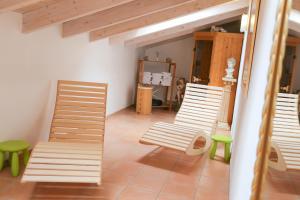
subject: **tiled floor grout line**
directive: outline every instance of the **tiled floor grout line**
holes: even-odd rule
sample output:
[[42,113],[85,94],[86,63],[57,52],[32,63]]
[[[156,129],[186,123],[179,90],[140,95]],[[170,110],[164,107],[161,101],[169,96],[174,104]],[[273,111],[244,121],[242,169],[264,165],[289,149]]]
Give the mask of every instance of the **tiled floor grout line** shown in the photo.
[[126,189],[129,185],[129,180],[126,185],[116,194],[116,196],[115,200],[119,200],[121,193],[126,190]]
[[[168,174],[166,179],[162,185],[162,186],[158,193],[156,198],[154,199],[158,200],[159,197],[167,182],[171,175],[171,171],[168,173],[170,174]],[[177,163],[180,159],[180,157],[178,156],[175,161],[173,165],[170,170],[171,170],[174,169]]]
[[[215,170],[204,171],[206,168],[211,166],[207,156],[188,156],[184,153],[180,153],[164,148],[154,148],[143,145],[137,145],[138,141],[142,134],[157,121],[168,121],[172,122],[175,116],[160,110],[154,111],[152,115],[146,116],[136,115],[135,109],[129,109],[107,120],[107,127],[105,137],[104,160],[107,164],[103,168],[106,173],[104,187],[95,188],[92,193],[84,187],[72,190],[68,190],[66,194],[60,189],[54,189],[49,192],[47,188],[40,188],[40,190],[34,191],[30,195],[42,195],[42,199],[53,198],[53,195],[59,195],[63,198],[64,195],[68,195],[66,199],[72,199],[71,195],[80,195],[75,199],[82,200],[87,199],[120,200],[124,198],[132,200],[138,200],[151,199],[156,200],[162,198],[194,200],[198,197],[204,197],[207,192],[203,189],[203,196],[199,188],[202,184],[201,179],[204,175],[213,176],[214,172],[223,171],[220,164],[214,164],[214,160],[212,166],[216,166]],[[9,187],[5,192],[10,193],[12,198],[21,198],[13,192],[16,189],[27,195],[27,188],[23,189],[23,186],[17,182],[13,182],[13,187]],[[5,184],[5,180],[1,179],[1,184]],[[27,187],[29,190],[32,186],[30,183]],[[9,176],[7,180],[12,180]],[[188,187],[193,185],[193,189]],[[124,129],[129,130],[124,132]],[[155,152],[150,151],[155,149]],[[150,153],[152,155],[146,156]]]
[[[116,195],[116,200],[119,200],[121,193],[127,189],[130,184],[130,180],[128,180],[126,185],[125,185],[123,189],[119,190],[121,191],[117,193],[119,194]],[[142,173],[142,169],[146,167],[141,167],[141,168],[138,173],[137,173],[133,176],[131,177],[134,178],[141,174]]]
[[[197,193],[200,188],[199,189],[201,178],[203,177],[203,173],[202,175],[204,168],[207,163],[206,162],[205,164],[204,167],[203,165],[200,173],[199,171],[199,174],[197,178],[197,188],[195,194],[194,192],[194,196],[193,199],[196,200],[197,200],[196,197],[197,197]],[[204,154],[203,154],[205,161],[205,162],[208,160],[206,159],[209,159],[207,152]]]

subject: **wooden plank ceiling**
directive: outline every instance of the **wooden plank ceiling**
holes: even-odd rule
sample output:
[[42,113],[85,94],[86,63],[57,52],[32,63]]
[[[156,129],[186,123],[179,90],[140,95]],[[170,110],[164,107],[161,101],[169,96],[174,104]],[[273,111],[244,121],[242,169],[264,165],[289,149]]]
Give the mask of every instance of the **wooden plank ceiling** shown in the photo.
[[23,18],[22,30],[24,33],[31,32],[50,25],[57,24],[62,24],[62,36],[64,37],[86,32],[90,32],[90,40],[96,40],[143,27],[185,15],[210,7],[232,1],[229,0],[148,0],[0,0],[0,11],[14,11],[22,14]]
[[90,32],[90,38],[92,41],[104,38],[113,35],[147,26],[174,18],[195,12],[209,7],[228,2],[228,0],[206,1],[190,1],[180,5],[176,6],[160,11],[146,15],[130,20],[120,23],[106,27],[99,27],[97,30]]
[[[204,9],[229,2],[234,0],[147,0],[0,0],[0,12],[10,11],[14,11],[22,14],[23,18],[22,32],[31,32],[50,25],[57,24],[62,24],[62,36],[65,37],[85,32],[89,32],[91,41],[130,31],[185,15]],[[300,11],[300,0],[294,0],[293,8]]]
[[10,11],[14,10],[27,6],[35,4],[38,4],[43,1],[39,0],[0,0],[0,12]]

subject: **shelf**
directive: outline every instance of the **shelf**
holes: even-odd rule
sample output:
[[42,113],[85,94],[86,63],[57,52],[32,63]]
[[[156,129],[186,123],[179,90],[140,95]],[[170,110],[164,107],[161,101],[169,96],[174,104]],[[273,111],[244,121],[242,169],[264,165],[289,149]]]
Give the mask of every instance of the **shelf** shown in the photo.
[[152,106],[152,108],[170,108],[170,105],[163,104],[165,105],[157,106]]
[[148,60],[141,60],[139,61],[146,62],[158,63],[167,64],[173,64],[175,63],[162,61]]
[[141,86],[148,87],[171,87],[171,84],[170,86],[156,85],[149,84],[137,83],[141,85]]
[[[176,63],[172,62],[159,61],[151,60],[144,60],[140,59],[139,61],[138,59],[138,76],[137,85],[140,84],[142,84],[143,80],[145,65],[145,64],[149,63],[153,63],[164,64],[164,65],[158,65],[154,67],[169,67],[168,68],[168,72],[172,74],[172,81],[170,86],[156,85],[148,84],[144,84],[150,86],[155,87],[158,89],[165,89],[166,87],[167,92],[165,93],[165,97],[164,99],[168,100],[168,97],[173,97],[173,90],[175,82],[176,67]],[[152,108],[168,108],[171,112],[172,106],[172,102],[170,103],[166,103],[160,106],[152,106]],[[165,64],[166,64],[168,65],[166,66]]]

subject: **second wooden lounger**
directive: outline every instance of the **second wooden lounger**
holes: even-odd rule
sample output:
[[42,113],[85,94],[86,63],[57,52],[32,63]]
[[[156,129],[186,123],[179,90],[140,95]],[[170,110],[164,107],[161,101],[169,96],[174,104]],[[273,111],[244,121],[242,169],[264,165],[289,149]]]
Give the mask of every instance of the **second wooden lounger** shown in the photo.
[[33,150],[22,179],[23,182],[60,182],[83,183],[92,183],[101,184],[101,175],[103,148],[105,119],[107,88],[107,84],[70,81],[58,81],[56,101],[55,109],[49,138],[49,142],[41,142],[37,144]]
[[273,121],[272,147],[272,152],[276,154],[276,158],[271,152],[269,163],[270,167],[281,171],[290,170],[300,170],[300,127],[298,115],[298,94],[291,94],[279,93],[277,97],[276,107],[275,114]]
[[[219,112],[223,95],[223,88],[218,87],[187,83],[186,90],[183,102],[179,111],[176,116],[174,123],[159,122],[155,124],[144,134],[140,140],[141,143],[152,144],[177,150],[182,151],[189,155],[198,155],[207,151],[211,143],[210,135],[215,132]],[[200,139],[204,139],[204,145],[199,148],[195,148],[195,142]]]

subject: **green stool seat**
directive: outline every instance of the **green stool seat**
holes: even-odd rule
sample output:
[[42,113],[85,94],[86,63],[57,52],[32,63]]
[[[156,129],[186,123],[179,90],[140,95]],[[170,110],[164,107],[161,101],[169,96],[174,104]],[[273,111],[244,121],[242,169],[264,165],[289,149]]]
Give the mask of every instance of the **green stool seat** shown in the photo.
[[224,143],[225,146],[224,151],[224,158],[225,162],[229,162],[230,160],[230,146],[233,140],[231,136],[225,135],[212,135],[212,137],[211,138],[213,143],[210,152],[210,158],[213,159],[214,159],[215,156],[218,143],[218,142],[223,143]]
[[26,165],[29,159],[29,150],[30,144],[25,141],[21,140],[11,140],[9,141],[1,142],[0,145],[0,170],[2,170],[4,166],[5,157],[5,153],[9,153],[9,159],[11,167],[11,172],[12,176],[18,176],[19,174],[19,152],[23,152],[24,160],[24,164]]

